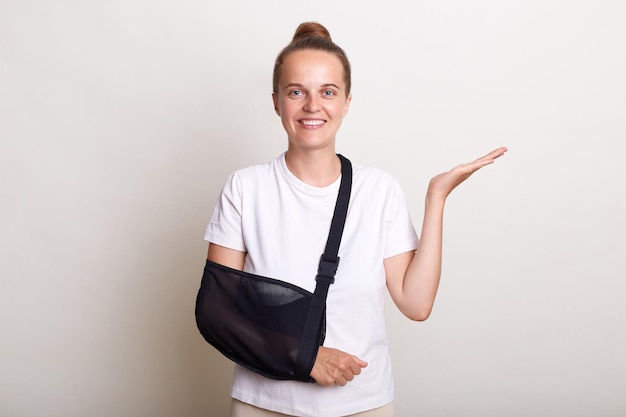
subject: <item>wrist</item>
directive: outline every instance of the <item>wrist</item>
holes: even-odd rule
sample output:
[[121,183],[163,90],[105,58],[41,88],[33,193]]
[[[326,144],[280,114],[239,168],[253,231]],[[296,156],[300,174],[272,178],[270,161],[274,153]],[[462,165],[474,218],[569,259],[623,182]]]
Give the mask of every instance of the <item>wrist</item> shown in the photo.
[[426,205],[435,205],[435,206],[439,205],[443,206],[445,203],[447,195],[444,194],[440,192],[436,192],[431,190],[428,190],[426,194],[425,201]]

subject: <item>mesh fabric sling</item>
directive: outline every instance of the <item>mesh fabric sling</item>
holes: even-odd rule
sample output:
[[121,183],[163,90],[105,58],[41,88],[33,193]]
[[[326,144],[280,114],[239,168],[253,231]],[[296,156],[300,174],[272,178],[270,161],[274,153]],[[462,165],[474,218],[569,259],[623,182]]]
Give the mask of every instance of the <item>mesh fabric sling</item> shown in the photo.
[[352,183],[352,168],[349,160],[338,153],[341,163],[342,177],[325,251],[321,256],[316,277],[316,287],[313,293],[290,283],[237,270],[207,260],[196,302],[195,315],[198,328],[205,340],[228,358],[250,370],[270,378],[314,382],[310,375],[319,347],[323,344],[325,336],[325,313],[327,293],[337,271],[339,260],[337,255],[346,218]]

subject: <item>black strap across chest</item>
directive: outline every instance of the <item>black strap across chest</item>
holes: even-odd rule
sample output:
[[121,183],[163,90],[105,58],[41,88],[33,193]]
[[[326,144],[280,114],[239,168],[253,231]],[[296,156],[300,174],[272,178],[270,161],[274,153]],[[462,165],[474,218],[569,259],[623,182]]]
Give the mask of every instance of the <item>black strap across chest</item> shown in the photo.
[[[315,342],[317,332],[325,315],[326,299],[330,285],[334,283],[336,274],[339,264],[338,252],[346,220],[352,185],[352,166],[350,161],[341,155],[337,154],[341,162],[341,178],[339,190],[325,250],[320,259],[313,297],[303,332],[301,347],[298,354],[297,363],[301,365],[319,349]],[[306,366],[299,366],[296,369],[306,369]],[[300,377],[308,378],[308,375],[300,375]]]

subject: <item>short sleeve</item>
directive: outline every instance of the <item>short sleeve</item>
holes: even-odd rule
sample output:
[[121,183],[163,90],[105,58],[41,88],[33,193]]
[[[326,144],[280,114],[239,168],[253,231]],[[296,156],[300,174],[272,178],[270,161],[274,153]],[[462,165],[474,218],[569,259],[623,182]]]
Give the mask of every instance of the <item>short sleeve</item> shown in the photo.
[[416,250],[419,243],[419,239],[409,213],[404,194],[398,182],[394,180],[393,185],[388,195],[388,210],[387,219],[389,223],[388,229],[387,240],[384,253],[384,258],[388,258],[409,251]]
[[246,252],[242,228],[242,190],[240,178],[235,172],[227,180],[222,190],[218,201],[215,207],[205,234],[205,241],[239,251]]

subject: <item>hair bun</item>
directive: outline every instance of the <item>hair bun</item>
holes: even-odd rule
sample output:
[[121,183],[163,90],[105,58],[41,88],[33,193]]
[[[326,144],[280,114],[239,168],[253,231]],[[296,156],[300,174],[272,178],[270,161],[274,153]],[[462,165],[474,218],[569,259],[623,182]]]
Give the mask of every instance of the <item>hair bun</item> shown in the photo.
[[304,22],[299,25],[295,32],[292,42],[300,39],[307,38],[321,38],[326,40],[332,42],[332,40],[329,32],[324,26],[317,22]]

